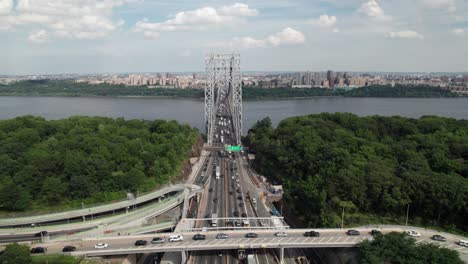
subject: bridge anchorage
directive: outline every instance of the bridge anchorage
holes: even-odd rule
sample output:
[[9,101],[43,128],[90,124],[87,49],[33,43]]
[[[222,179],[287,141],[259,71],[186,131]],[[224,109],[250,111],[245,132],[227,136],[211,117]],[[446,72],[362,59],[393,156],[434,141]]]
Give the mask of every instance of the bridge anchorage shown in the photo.
[[[242,90],[240,68],[240,54],[208,54],[205,59],[207,79],[207,84],[205,88],[205,119],[207,140],[208,146],[213,146],[222,147],[226,145],[241,145],[242,119]],[[229,131],[233,131],[232,135]]]

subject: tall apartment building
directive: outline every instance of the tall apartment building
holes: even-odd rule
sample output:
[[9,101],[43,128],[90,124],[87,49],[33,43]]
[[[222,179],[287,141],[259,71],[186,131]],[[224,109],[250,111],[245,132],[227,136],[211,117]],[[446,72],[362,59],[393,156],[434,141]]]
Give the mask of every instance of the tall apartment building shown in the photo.
[[335,78],[334,77],[334,72],[332,70],[328,70],[327,73],[327,79],[329,83],[330,88],[331,87],[334,87]]

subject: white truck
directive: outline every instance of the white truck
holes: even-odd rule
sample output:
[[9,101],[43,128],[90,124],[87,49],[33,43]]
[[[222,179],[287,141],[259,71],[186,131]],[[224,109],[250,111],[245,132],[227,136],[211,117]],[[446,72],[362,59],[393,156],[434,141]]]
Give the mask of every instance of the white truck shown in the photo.
[[218,166],[216,166],[216,170],[215,174],[216,180],[219,180],[221,175],[220,167]]
[[215,213],[212,214],[211,225],[213,227],[217,227],[218,219],[217,221],[218,215]]

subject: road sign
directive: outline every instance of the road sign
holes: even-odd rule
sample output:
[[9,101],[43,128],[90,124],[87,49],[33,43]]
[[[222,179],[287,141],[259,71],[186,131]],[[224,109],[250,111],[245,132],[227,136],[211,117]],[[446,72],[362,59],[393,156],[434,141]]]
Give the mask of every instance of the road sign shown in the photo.
[[235,146],[227,145],[226,147],[226,151],[235,152],[241,152],[243,150],[242,146],[238,145],[239,146]]

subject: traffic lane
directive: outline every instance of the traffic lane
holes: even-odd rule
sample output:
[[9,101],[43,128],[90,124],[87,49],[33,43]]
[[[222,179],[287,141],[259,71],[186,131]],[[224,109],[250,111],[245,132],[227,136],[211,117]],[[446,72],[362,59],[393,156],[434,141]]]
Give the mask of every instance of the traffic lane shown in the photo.
[[[198,233],[184,234],[184,240],[181,242],[168,242],[168,235],[162,235],[160,236],[166,238],[166,242],[157,244],[152,244],[151,242],[152,238],[159,236],[142,236],[137,239],[133,238],[127,238],[123,237],[119,239],[110,239],[90,240],[77,242],[63,243],[41,243],[34,246],[42,246],[47,248],[49,253],[54,253],[61,252],[64,246],[76,246],[78,251],[84,251],[95,250],[95,245],[99,243],[104,243],[108,244],[108,249],[117,249],[133,247],[163,247],[178,243],[184,243],[184,245],[193,245],[202,244],[208,241],[215,241],[220,242],[225,241],[231,243],[233,239],[237,243],[241,244],[256,243],[264,243],[274,238],[280,242],[290,240],[289,238],[301,238],[305,241],[311,241],[315,238],[304,237],[302,234],[296,233],[292,233],[285,237],[279,238],[272,234],[263,234],[257,231],[258,237],[256,238],[245,238],[246,233],[238,234],[239,233],[233,234],[229,234],[229,238],[225,240],[217,239],[215,234],[207,235],[205,240],[193,240],[192,236]],[[332,234],[328,234],[320,237],[323,238],[323,242],[328,242],[338,238],[343,238],[343,236],[333,236]],[[149,243],[145,246],[135,246],[134,244],[136,240],[144,240]],[[354,236],[359,237],[371,238],[371,236]]]
[[[36,245],[47,247],[49,253],[54,253],[61,252],[61,250],[64,246],[69,245],[76,246],[81,251],[94,250],[94,245],[98,243],[109,243],[109,249],[128,248],[133,247],[136,240],[135,238],[123,238],[117,239],[108,239],[94,240],[66,243],[46,243]],[[371,236],[367,234],[363,234],[359,236],[347,236],[342,232],[335,232],[321,232],[320,237],[312,238],[305,238],[302,233],[296,232],[289,232],[287,237],[279,239],[277,239],[279,242],[288,240],[288,238],[304,238],[304,241],[308,241],[312,242],[316,240],[322,243],[329,243],[338,239],[349,238],[345,241],[349,242],[354,238],[371,238]],[[245,238],[245,233],[236,233],[226,232],[230,236],[228,240],[236,239],[236,243],[242,244],[255,243],[260,243],[268,241],[263,239],[270,239],[276,237],[271,233],[265,233],[259,232],[255,232],[258,234],[258,238]],[[207,240],[203,241],[192,241],[192,235],[197,233],[185,234],[184,243],[189,245],[201,244],[206,241],[211,241],[216,240],[215,234],[207,234]],[[460,250],[467,249],[457,245],[453,246],[455,241],[447,241],[439,244],[452,245],[452,248],[457,248]],[[154,244],[148,243],[148,247],[163,247],[170,243],[180,243],[178,242],[167,242],[163,244]],[[416,240],[420,242],[424,241],[428,242],[431,241],[430,236],[423,236]],[[140,236],[138,239],[150,241],[155,235],[151,235],[149,236]]]

